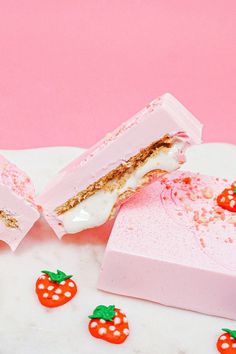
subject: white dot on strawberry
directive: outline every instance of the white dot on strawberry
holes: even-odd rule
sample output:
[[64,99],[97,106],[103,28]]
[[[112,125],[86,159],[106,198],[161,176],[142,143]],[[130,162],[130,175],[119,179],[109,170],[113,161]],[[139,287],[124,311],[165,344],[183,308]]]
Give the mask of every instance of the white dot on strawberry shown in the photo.
[[233,343],[232,346],[234,348],[236,348],[236,343]]
[[55,294],[52,296],[53,301],[54,300],[59,300],[59,296]]
[[115,330],[115,326],[109,326],[109,330],[112,331],[114,331]]
[[70,287],[74,287],[74,283],[73,282],[69,282],[68,285]]
[[123,322],[126,323],[128,322],[127,317],[123,317]]
[[119,317],[115,317],[114,320],[114,324],[116,325],[121,323],[121,319]]
[[68,291],[63,294],[67,297],[71,297],[71,293]]
[[106,328],[102,327],[101,327],[98,332],[100,336],[101,335],[102,335],[106,333],[107,332]]
[[47,290],[48,289],[50,291],[54,289],[54,286],[48,286]]
[[220,340],[225,340],[227,337],[224,335],[223,334],[220,338]]
[[221,346],[222,349],[226,349],[229,348],[229,344],[227,343],[223,343]]
[[55,291],[56,294],[61,294],[62,292],[63,291],[59,288],[58,287]]
[[96,322],[92,322],[90,326],[92,328],[98,327],[97,326],[98,324]]
[[115,331],[114,332],[114,336],[120,336],[120,332],[117,330]]
[[61,281],[60,284],[61,285],[65,285],[65,281]]
[[99,322],[104,324],[106,321],[104,319],[100,319]]
[[123,331],[123,332],[125,335],[129,335],[129,329],[125,328]]
[[44,289],[45,288],[43,284],[39,284],[38,287],[40,289]]
[[44,293],[43,296],[43,298],[46,298],[50,295],[48,293]]

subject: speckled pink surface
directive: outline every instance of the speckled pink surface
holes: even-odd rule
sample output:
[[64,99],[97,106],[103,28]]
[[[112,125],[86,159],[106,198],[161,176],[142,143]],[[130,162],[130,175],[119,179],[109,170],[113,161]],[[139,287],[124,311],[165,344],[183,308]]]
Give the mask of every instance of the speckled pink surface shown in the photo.
[[[231,183],[221,179],[185,172],[176,172],[159,180],[134,197],[125,205],[121,209],[118,215],[107,246],[99,281],[98,288],[106,291],[145,299],[176,307],[188,309],[208,314],[236,319],[236,307],[234,299],[236,291],[236,214],[218,207],[215,198]],[[191,177],[190,184],[187,178]]]
[[39,217],[40,216],[34,200],[34,187],[29,177],[21,170],[2,156],[0,156],[0,209],[11,214],[18,222],[18,228],[12,228],[6,227],[4,223],[0,220],[0,239],[7,243],[12,248],[10,249],[15,250],[24,237]]
[[152,102],[126,122],[112,132],[108,134],[104,138],[61,171],[41,195],[37,198],[37,202],[43,207],[43,212],[45,217],[59,238],[65,233],[62,221],[57,216],[54,209],[62,204],[90,185],[95,182],[139,152],[143,148],[160,139],[166,134],[175,135],[177,139],[181,139],[186,146],[190,143],[201,143],[202,124],[175,98],[171,94],[166,94]]
[[25,172],[19,169],[16,165],[12,163],[2,156],[0,154],[0,183],[8,187],[18,195],[24,198],[30,202],[33,202],[34,198],[34,193],[35,193],[33,185],[30,179],[26,174]]

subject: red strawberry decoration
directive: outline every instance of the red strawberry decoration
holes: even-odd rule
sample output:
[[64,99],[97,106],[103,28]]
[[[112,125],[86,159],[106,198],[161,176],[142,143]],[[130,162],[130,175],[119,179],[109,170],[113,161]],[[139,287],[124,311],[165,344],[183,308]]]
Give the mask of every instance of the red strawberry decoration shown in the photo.
[[95,308],[92,315],[88,317],[91,319],[88,326],[91,335],[97,338],[102,339],[111,343],[116,344],[120,344],[124,342],[127,338],[129,334],[129,330],[128,321],[126,315],[119,309],[112,305],[108,306],[100,305]]
[[220,354],[236,354],[236,331],[225,328],[221,329],[225,332],[218,338],[217,345],[216,345],[218,350]]
[[232,212],[236,212],[236,182],[235,182],[231,185],[232,186],[225,189],[224,190],[217,198],[217,201],[218,205],[224,209],[225,209]]
[[36,283],[36,291],[39,300],[41,304],[47,307],[55,307],[63,305],[72,299],[75,295],[77,291],[77,287],[74,281],[71,279],[72,275],[67,275],[63,272],[58,269],[56,274],[50,271],[43,270],[44,275],[39,277]]

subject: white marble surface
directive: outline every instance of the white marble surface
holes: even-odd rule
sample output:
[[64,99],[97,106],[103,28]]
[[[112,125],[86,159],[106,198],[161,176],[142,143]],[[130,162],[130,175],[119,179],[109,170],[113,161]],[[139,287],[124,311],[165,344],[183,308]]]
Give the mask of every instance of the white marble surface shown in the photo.
[[[215,342],[222,326],[236,328],[236,323],[232,321],[166,307],[153,303],[104,293],[96,290],[96,283],[100,266],[111,225],[95,230],[84,232],[79,235],[67,236],[60,242],[41,219],[16,251],[12,253],[4,243],[0,243],[0,354],[88,354],[97,353],[108,354],[112,353],[133,354],[212,354],[216,353]],[[81,150],[76,148],[45,148],[40,149],[21,151],[1,151],[1,153],[27,171],[35,183],[37,192],[41,190],[47,181],[61,168],[72,159],[79,154]],[[125,310],[130,324],[131,334],[125,343],[119,347],[92,338],[87,331],[88,316],[97,304],[115,304]],[[74,275],[79,287],[79,293],[71,302],[59,308],[47,309],[40,305],[34,293],[34,283],[42,268],[54,270],[58,268]],[[206,144],[191,148],[188,153],[188,162],[183,168],[199,172],[228,177],[236,177],[236,146],[219,144]]]

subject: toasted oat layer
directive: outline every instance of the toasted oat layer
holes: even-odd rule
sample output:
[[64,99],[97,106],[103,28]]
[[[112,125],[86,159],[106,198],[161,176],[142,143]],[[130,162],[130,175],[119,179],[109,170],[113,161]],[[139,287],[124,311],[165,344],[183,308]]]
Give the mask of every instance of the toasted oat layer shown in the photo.
[[11,228],[18,228],[19,226],[18,227],[18,222],[13,216],[6,212],[2,210],[0,210],[0,220],[4,223],[6,227]]
[[163,138],[151,144],[147,147],[143,149],[137,154],[133,156],[127,161],[111,171],[97,181],[90,185],[84,190],[80,192],[55,209],[56,214],[59,215],[63,214],[76,206],[80,203],[87,198],[91,196],[96,192],[102,189],[112,191],[116,188],[122,187],[131,174],[139,167],[143,165],[147,160],[148,158],[153,156],[157,154],[161,151],[170,149],[174,142],[175,138],[168,135],[165,135]]

